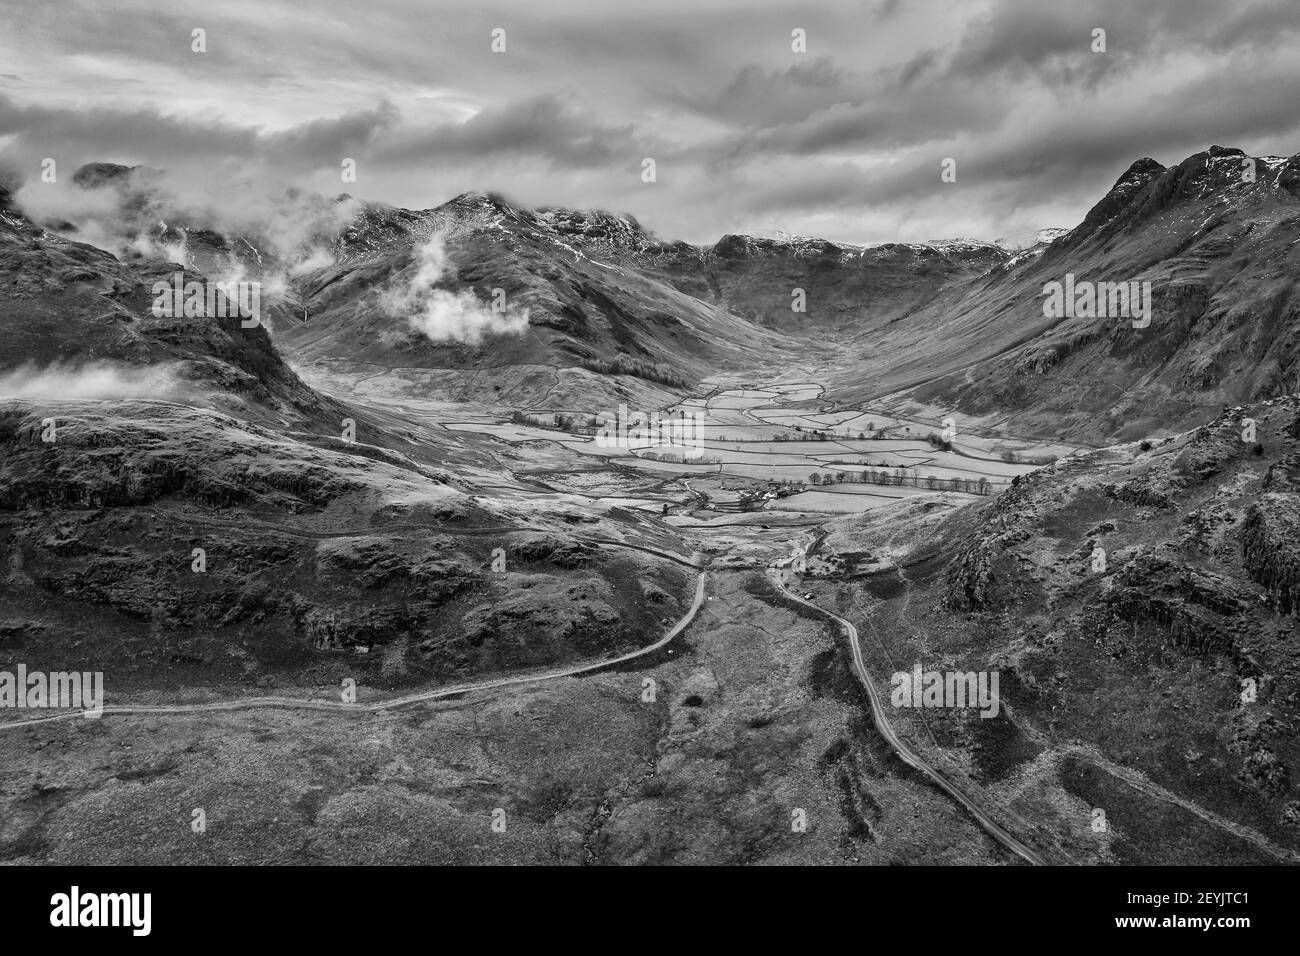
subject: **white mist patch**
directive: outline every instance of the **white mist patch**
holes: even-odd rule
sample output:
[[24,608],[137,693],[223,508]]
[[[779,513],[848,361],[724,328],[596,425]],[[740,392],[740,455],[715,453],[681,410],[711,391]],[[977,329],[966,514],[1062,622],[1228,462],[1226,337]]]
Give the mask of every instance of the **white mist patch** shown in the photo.
[[41,369],[32,363],[0,373],[0,399],[23,399],[106,400],[140,398],[167,398],[175,396],[183,390],[176,363],[141,368],[110,361],[97,361],[78,365],[59,362]]
[[185,265],[189,264],[184,240],[167,242],[150,232],[151,228],[165,226],[147,202],[136,202],[141,208],[128,213],[124,205],[124,188],[118,187],[84,188],[63,180],[55,183],[26,183],[14,192],[14,201],[30,220],[42,224],[69,223],[76,228],[70,238],[93,245],[123,259],[136,255],[148,258],[161,258]]
[[[160,242],[146,234],[142,233],[126,244],[125,250],[136,253],[145,258],[159,258],[185,266],[190,265],[185,241],[171,242]],[[106,248],[122,257],[121,247],[115,238],[109,237],[106,245],[100,245],[100,248]],[[90,225],[97,227],[98,223]]]
[[416,272],[405,288],[386,292],[381,299],[381,306],[390,314],[406,317],[411,327],[433,341],[456,341],[474,345],[480,343],[485,335],[523,334],[528,326],[528,311],[517,312],[507,307],[500,309],[484,305],[471,290],[451,291],[435,287],[448,273],[444,236],[436,232],[422,245],[416,249]]
[[[292,278],[333,264],[336,260],[330,249],[340,233],[353,223],[363,204],[351,197],[334,199],[295,189],[254,169],[226,168],[167,171],[137,167],[112,180],[85,188],[62,178],[57,183],[27,182],[14,192],[15,203],[32,221],[43,224],[70,223],[76,230],[67,237],[99,247],[126,261],[134,257],[159,258],[202,271],[219,282],[236,282],[259,278],[269,299],[287,296]],[[187,248],[187,229],[211,230],[227,238],[231,248],[223,254],[204,248]]]
[[120,207],[120,197],[113,190],[87,190],[62,180],[54,183],[26,182],[14,191],[13,198],[16,205],[33,221],[64,220],[79,225],[88,220],[106,222],[118,216]]
[[311,250],[304,259],[294,264],[289,270],[289,276],[297,277],[313,271],[334,265],[336,261],[335,256],[327,249],[318,247]]

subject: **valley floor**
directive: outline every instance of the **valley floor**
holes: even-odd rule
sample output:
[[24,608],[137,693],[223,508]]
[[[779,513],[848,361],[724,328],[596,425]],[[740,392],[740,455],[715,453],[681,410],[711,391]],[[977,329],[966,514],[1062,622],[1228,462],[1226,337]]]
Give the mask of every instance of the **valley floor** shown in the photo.
[[[931,652],[913,613],[914,586],[904,565],[939,517],[987,498],[973,490],[982,479],[994,495],[1044,461],[1083,449],[1014,439],[962,420],[946,449],[929,440],[945,423],[904,407],[838,408],[798,374],[751,381],[733,377],[662,412],[699,412],[706,428],[700,462],[655,460],[646,446],[603,448],[589,435],[554,427],[556,417],[615,411],[534,406],[521,409],[426,398],[409,379],[317,365],[303,372],[313,386],[400,423],[413,447],[448,432],[498,461],[506,480],[479,475],[478,494],[526,516],[573,504],[603,515],[629,510],[690,545],[692,557],[664,550],[658,557],[694,567],[695,599],[681,618],[619,656],[398,695],[361,685],[357,705],[338,705],[322,687],[279,687],[271,700],[113,700],[103,718],[0,724],[0,859],[11,863],[707,863],[962,864],[1170,862],[1296,862],[1296,852],[1221,813],[1208,810],[1079,741],[1057,741],[1009,711],[1038,752],[1003,772],[987,765],[998,740],[930,726],[923,712],[899,715],[884,735],[854,672],[854,657],[886,703],[892,674]],[[1098,830],[1092,809],[1104,791],[1126,826]],[[906,476],[897,484],[860,480],[868,468]],[[925,479],[969,481],[971,491],[929,488]],[[818,608],[857,625],[855,653],[843,629]],[[824,548],[827,534],[862,545]],[[1149,813],[1158,825],[1127,825]]]

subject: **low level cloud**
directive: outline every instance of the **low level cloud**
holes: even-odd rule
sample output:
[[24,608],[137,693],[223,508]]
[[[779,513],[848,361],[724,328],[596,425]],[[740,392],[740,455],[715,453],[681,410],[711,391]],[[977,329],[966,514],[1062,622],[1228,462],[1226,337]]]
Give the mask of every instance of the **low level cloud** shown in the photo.
[[415,271],[406,283],[384,295],[380,304],[389,314],[406,319],[411,329],[436,342],[454,341],[473,345],[480,343],[486,335],[517,335],[528,329],[528,310],[519,311],[508,305],[497,311],[494,304],[484,304],[470,289],[452,290],[437,287],[450,276],[444,235],[436,233],[414,249]]
[[100,400],[149,399],[170,400],[180,396],[185,388],[174,364],[140,367],[112,361],[96,361],[82,364],[56,363],[42,367],[30,363],[0,373],[0,399],[55,400]]

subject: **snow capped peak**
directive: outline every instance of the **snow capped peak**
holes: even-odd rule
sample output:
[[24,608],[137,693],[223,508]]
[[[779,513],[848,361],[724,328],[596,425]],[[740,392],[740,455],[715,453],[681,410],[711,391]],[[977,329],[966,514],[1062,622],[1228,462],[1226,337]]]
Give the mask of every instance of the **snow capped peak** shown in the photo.
[[957,238],[931,240],[918,244],[914,243],[908,244],[914,247],[926,247],[949,253],[958,252],[973,252],[987,249],[996,245],[987,241],[966,237],[955,237]]
[[1009,236],[996,240],[994,244],[1009,251],[1017,252],[1040,245],[1049,244],[1058,238],[1069,233],[1071,229],[1058,227],[1047,227],[1031,232],[1014,233]]

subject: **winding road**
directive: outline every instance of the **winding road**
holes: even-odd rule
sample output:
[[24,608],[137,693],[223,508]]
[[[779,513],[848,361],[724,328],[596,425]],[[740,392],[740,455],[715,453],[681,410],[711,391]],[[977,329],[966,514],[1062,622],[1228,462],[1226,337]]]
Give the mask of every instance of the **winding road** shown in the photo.
[[792,600],[837,623],[844,630],[852,655],[854,672],[869,696],[873,721],[877,729],[902,760],[923,774],[968,811],[985,831],[999,843],[1031,864],[1046,865],[1046,861],[1035,851],[1020,841],[997,823],[984,809],[927,762],[898,737],[889,720],[879,693],[871,679],[862,656],[856,627],[849,621],[790,591],[782,581],[779,569],[768,569],[767,576],[779,591]]
[[[493,690],[574,676],[617,665],[652,653],[666,646],[692,622],[705,601],[706,571],[693,564],[699,571],[694,598],[689,609],[659,640],[649,645],[613,658],[585,662],[545,671],[489,680],[465,683],[370,703],[349,703],[281,697],[264,697],[186,705],[110,705],[103,708],[102,715],[169,715],[263,709],[313,710],[332,713],[371,714],[477,691]],[[75,719],[87,719],[82,711],[65,711],[34,719],[0,722],[0,730]]]

